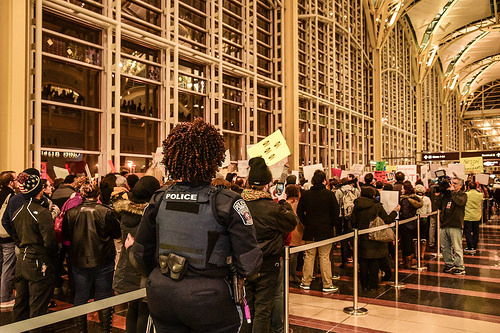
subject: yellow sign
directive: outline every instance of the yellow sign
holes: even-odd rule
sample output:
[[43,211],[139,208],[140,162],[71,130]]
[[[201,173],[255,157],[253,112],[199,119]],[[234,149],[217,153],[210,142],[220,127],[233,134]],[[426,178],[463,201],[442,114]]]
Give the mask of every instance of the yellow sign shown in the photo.
[[255,157],[263,157],[268,167],[280,161],[291,154],[285,139],[279,129],[273,133],[264,139],[260,141],[256,144],[247,149],[248,154],[250,158]]
[[397,166],[395,165],[387,165],[386,163],[385,167],[386,171],[385,169],[386,172],[391,172],[396,171]]
[[477,157],[460,158],[460,163],[465,165],[465,172],[481,173],[484,171],[483,164],[483,158],[484,157],[481,156]]

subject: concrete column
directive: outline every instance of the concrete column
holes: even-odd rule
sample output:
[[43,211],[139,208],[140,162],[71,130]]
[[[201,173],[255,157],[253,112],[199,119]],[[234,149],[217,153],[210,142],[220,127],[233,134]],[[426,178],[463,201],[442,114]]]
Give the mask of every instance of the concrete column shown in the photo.
[[288,159],[291,170],[299,170],[299,108],[298,79],[299,75],[298,64],[298,12],[297,1],[284,1],[284,44],[287,47],[283,49],[283,57],[284,67],[283,76],[285,87],[284,92],[285,100],[284,104],[285,130],[284,135],[292,154]]
[[383,142],[382,137],[382,130],[383,126],[382,119],[382,106],[381,75],[382,71],[381,66],[381,50],[377,48],[373,50],[372,54],[373,62],[373,105],[374,127],[374,155],[375,161],[382,161],[383,158],[382,153],[382,147]]
[[417,161],[422,161],[422,155],[421,153],[424,148],[423,140],[424,138],[423,110],[423,99],[422,84],[420,81],[416,86],[416,155]]
[[27,1],[11,0],[3,0],[0,12],[0,54],[0,72],[2,76],[0,84],[0,171],[9,170],[20,172],[27,166],[28,147],[27,138],[27,76],[27,59],[28,55],[27,40]]

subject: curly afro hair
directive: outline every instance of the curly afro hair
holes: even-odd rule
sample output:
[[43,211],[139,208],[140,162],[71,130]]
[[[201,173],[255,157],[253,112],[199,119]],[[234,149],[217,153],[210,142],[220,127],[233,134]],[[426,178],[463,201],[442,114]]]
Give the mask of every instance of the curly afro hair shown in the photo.
[[225,157],[225,152],[224,141],[222,137],[214,126],[204,122],[202,118],[197,118],[191,123],[185,122],[179,124],[173,128],[167,138],[163,141],[164,163],[171,176],[175,179],[192,182],[210,181],[215,175],[218,169],[222,164]]

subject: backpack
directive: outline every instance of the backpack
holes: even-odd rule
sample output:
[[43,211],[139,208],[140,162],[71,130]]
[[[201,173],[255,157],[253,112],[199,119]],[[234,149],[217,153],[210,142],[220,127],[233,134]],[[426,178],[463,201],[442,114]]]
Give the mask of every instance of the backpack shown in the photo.
[[[5,200],[0,208],[0,219],[2,219],[7,208],[11,194],[9,194],[5,199]],[[0,221],[0,237],[5,238],[10,236],[4,228]]]
[[341,212],[344,218],[345,217],[349,217],[352,213],[354,206],[354,201],[357,197],[356,193],[352,189],[346,190],[348,191],[341,190],[343,194],[342,198],[341,199]]

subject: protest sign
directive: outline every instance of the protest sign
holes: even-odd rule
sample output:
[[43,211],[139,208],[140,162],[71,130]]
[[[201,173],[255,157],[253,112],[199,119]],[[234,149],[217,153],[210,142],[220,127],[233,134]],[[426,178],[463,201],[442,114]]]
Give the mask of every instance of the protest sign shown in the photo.
[[55,166],[53,166],[53,169],[56,176],[56,178],[60,178],[64,179],[65,177],[69,175],[69,171],[67,169]]
[[362,164],[353,164],[350,169],[351,173],[358,176],[362,174],[363,173],[364,165]]
[[430,166],[427,164],[421,166],[421,179],[425,187],[428,188],[429,180],[431,178],[429,174]]
[[306,166],[303,167],[304,177],[311,183],[312,176],[313,176],[315,171],[318,170],[324,170],[322,163],[318,164]]
[[402,171],[405,175],[405,180],[409,180],[414,186],[417,179],[417,169],[416,165],[397,165],[396,168],[396,172]]
[[380,192],[380,202],[383,206],[388,215],[389,214],[390,214],[399,203],[399,191],[389,191],[383,190],[381,191]]
[[334,176],[341,178],[342,172],[342,170],[341,169],[337,169],[332,167],[331,169],[331,173],[332,177],[336,177]]
[[481,156],[477,157],[460,158],[460,163],[465,165],[465,170],[466,172],[475,173],[481,173],[484,171],[483,162],[483,158],[484,157]]
[[238,160],[238,176],[243,177],[248,177],[248,160]]
[[447,173],[450,177],[456,176],[462,179],[466,179],[465,166],[465,165],[461,163],[459,164],[448,164],[448,168]]
[[385,167],[386,163],[385,161],[378,161],[376,162],[375,171],[385,171]]
[[484,185],[488,185],[489,184],[489,180],[490,178],[489,174],[476,174],[476,181],[480,184]]
[[374,177],[376,181],[381,181],[385,183],[386,181],[387,183],[386,171],[374,171]]
[[251,147],[247,149],[248,154],[250,158],[255,157],[262,157],[265,161],[268,166],[270,166],[277,163],[291,154],[285,139],[279,129],[273,133],[256,144]]
[[225,152],[225,159],[221,167],[222,168],[229,166],[230,162],[230,152],[228,148]]

